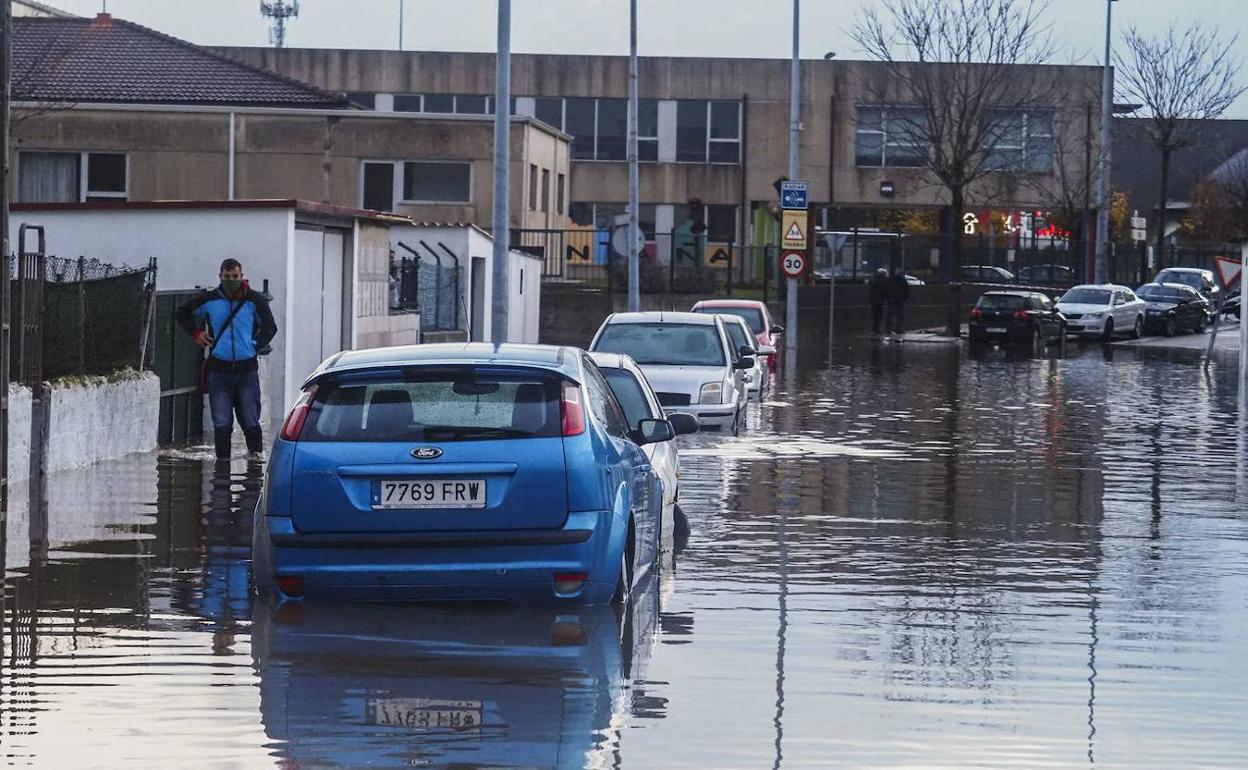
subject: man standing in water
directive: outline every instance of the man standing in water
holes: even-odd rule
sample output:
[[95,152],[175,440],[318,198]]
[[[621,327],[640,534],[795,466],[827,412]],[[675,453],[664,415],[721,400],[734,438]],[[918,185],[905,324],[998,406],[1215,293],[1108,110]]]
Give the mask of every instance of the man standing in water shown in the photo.
[[245,278],[241,263],[231,257],[221,262],[218,287],[205,291],[177,310],[177,322],[209,354],[203,366],[214,431],[215,452],[218,459],[229,459],[235,413],[244,434],[249,454],[259,458],[264,446],[260,421],[261,403],[257,351],[264,349],[277,333],[277,327],[266,297],[251,289]]

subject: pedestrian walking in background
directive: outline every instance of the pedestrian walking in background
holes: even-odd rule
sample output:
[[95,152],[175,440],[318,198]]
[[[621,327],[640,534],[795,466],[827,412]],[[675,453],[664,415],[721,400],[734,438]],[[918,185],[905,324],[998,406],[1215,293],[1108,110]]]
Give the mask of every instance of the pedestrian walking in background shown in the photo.
[[905,328],[904,318],[905,312],[905,306],[909,298],[910,288],[904,274],[900,271],[895,271],[888,280],[889,325],[893,333],[900,334],[904,332]]
[[258,373],[257,351],[264,349],[277,333],[276,323],[265,296],[251,289],[244,277],[242,265],[237,259],[227,258],[221,264],[219,274],[220,284],[214,289],[206,290],[178,309],[176,317],[179,324],[208,355],[204,365],[204,379],[213,423],[215,451],[218,459],[229,459],[235,414],[245,436],[249,454],[256,457],[262,454],[264,445],[261,424],[261,394]]
[[888,300],[890,288],[888,270],[881,268],[876,270],[871,280],[869,290],[869,300],[872,317],[872,334],[880,335],[884,317],[884,310]]

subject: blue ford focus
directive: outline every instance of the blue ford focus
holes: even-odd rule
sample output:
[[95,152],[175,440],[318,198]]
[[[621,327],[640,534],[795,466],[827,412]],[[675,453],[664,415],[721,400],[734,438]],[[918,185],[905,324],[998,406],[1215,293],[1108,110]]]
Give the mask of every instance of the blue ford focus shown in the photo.
[[666,420],[647,420],[631,430],[605,379],[585,352],[571,347],[477,344],[416,346],[345,352],[329,358],[311,375],[275,442],[253,529],[253,568],[258,591],[284,599],[315,597],[381,602],[491,600],[522,604],[588,604],[624,600],[657,561],[662,488],[640,445],[672,439],[674,431]]

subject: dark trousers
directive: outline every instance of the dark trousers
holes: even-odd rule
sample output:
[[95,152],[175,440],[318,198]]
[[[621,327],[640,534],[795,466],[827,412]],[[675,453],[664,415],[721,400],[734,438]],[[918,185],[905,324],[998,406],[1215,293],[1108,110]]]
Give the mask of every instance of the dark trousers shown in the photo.
[[899,334],[905,331],[904,326],[904,312],[905,308],[904,303],[890,303],[889,310],[889,326],[892,331]]
[[260,422],[261,410],[261,393],[257,371],[231,372],[209,371],[207,376],[208,396],[214,431],[214,440],[217,457],[224,460],[230,456],[230,445],[235,414],[245,436],[249,452],[257,453],[263,451],[263,440]]
[[871,303],[872,323],[872,331],[876,334],[880,333],[884,314],[884,303]]

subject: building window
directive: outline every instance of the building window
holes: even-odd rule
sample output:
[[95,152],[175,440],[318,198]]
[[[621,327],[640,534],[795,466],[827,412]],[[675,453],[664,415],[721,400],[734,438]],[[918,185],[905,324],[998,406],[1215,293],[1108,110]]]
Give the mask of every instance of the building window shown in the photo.
[[560,173],[557,175],[556,190],[556,213],[563,214],[565,209],[566,178],[564,174]]
[[483,95],[455,95],[454,113],[459,114],[488,114],[492,112],[490,108],[490,102],[493,100]]
[[691,162],[704,163],[707,157],[708,103],[704,101],[680,101],[677,107],[677,135],[676,158],[677,162]]
[[122,153],[72,152],[19,152],[18,201],[23,202],[69,202],[123,200],[128,199],[128,156]]
[[591,160],[595,159],[596,99],[590,98],[567,98],[564,105],[564,131],[573,136],[572,159]]
[[444,203],[465,204],[471,201],[471,163],[448,161],[369,161],[363,163],[361,191],[362,204],[364,208],[382,211],[393,211],[396,201],[409,204],[428,203]]
[[452,94],[425,94],[423,97],[423,106],[422,111],[427,113],[452,114],[455,112],[455,96]]
[[736,219],[737,207],[733,205],[709,205],[705,207],[707,231],[707,239],[711,241],[736,241]]
[[528,209],[536,211],[538,207],[538,191],[537,187],[538,173],[538,168],[535,164],[530,164],[529,171],[528,187],[529,193],[529,204]]
[[564,130],[564,100],[560,98],[539,97],[535,100],[535,117],[548,125],[560,130]]
[[597,99],[597,132],[596,159],[601,160],[623,161],[627,159],[628,99]]
[[[571,202],[569,206],[569,212],[574,224],[584,227],[592,227],[602,230],[611,230],[626,223],[627,203],[609,203]],[[656,234],[657,204],[641,203],[638,209],[638,225],[645,238],[652,241]]]
[[541,201],[540,210],[543,212],[549,212],[550,183],[550,171],[547,169],[542,169],[541,174]]
[[376,105],[376,94],[372,92],[345,92],[343,95],[347,100],[356,105],[370,110],[374,110]]
[[638,157],[640,161],[658,161],[658,101],[653,99],[639,99],[638,114]]
[[921,126],[924,116],[923,108],[905,107],[858,106],[856,113],[855,138],[855,163],[861,167],[922,167],[927,158],[927,149]]
[[740,105],[736,102],[710,102],[698,100],[687,100],[678,102],[677,108],[676,157],[677,162],[701,163],[740,163]]
[[363,173],[363,208],[378,211],[389,212],[394,210],[394,196],[395,164],[391,162],[365,162]]
[[985,162],[987,168],[995,170],[1046,173],[1052,172],[1053,160],[1053,113],[1047,110],[1003,111],[993,117],[987,131],[987,135],[990,145]]
[[393,97],[393,110],[399,112],[423,112],[423,97],[419,94],[395,94]]

